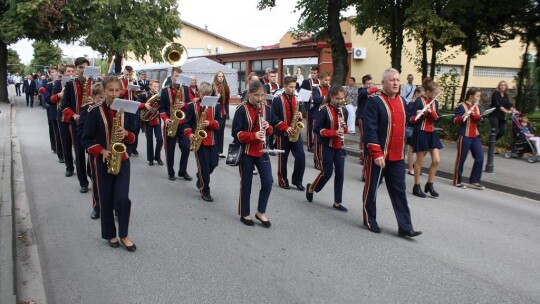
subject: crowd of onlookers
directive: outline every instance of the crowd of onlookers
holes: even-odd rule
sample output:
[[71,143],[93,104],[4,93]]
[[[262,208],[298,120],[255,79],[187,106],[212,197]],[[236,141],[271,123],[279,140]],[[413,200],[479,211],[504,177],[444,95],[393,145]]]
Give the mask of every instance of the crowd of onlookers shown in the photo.
[[21,96],[25,93],[27,106],[34,108],[33,107],[36,102],[43,108],[46,107],[44,95],[39,93],[40,89],[45,87],[48,82],[53,80],[48,74],[42,72],[38,74],[36,73],[32,74],[28,74],[26,77],[22,77],[19,73],[12,74],[8,74],[7,80],[8,88],[8,95],[10,96],[10,100],[13,100],[15,96]]

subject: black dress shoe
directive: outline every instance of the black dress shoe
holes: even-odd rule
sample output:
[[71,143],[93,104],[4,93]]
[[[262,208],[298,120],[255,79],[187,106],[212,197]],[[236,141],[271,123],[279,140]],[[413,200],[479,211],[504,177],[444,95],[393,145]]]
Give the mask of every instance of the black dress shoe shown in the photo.
[[149,161],[148,164],[150,166],[154,166],[154,162],[153,161]]
[[254,221],[251,219],[247,219],[241,216],[240,219],[241,222],[248,226],[254,226]]
[[74,175],[73,171],[66,171],[65,175],[66,177],[70,177]]
[[333,208],[340,211],[344,212],[348,212],[348,209],[342,205],[340,203],[339,205],[333,204]]
[[398,235],[401,237],[415,237],[421,235],[422,233],[421,231],[417,231],[413,230],[407,231],[399,229],[398,231]]
[[99,219],[100,217],[100,212],[98,211],[93,211],[91,214],[91,219]]
[[306,188],[301,184],[294,184],[297,188],[299,191],[305,191]]
[[185,179],[185,180],[190,181],[193,179],[188,173],[184,173],[186,174],[180,175],[180,176]]
[[313,200],[313,193],[308,192],[310,187],[312,185],[308,183],[306,189],[306,198],[310,204]]
[[80,193],[87,193],[88,191],[88,187],[81,187],[80,189]]
[[119,243],[118,241],[114,242],[111,242],[111,240],[108,240],[107,242],[109,246],[113,248],[117,248],[119,247]]
[[136,250],[136,246],[132,241],[132,245],[131,246],[127,246],[122,240],[121,238],[120,241],[125,248],[127,250],[131,252],[137,251]]
[[139,155],[138,151],[134,150],[136,151],[133,151],[132,155],[135,157],[138,157]]
[[163,161],[159,159],[157,160],[156,160],[159,165],[162,166],[164,165]]
[[225,158],[227,157],[223,154],[219,154],[219,158]]
[[311,153],[313,153],[313,147],[308,147],[307,151]]
[[196,182],[196,186],[198,190],[199,189],[202,187],[200,187],[200,183],[198,179]]
[[255,216],[258,221],[259,220],[264,227],[269,228],[271,226],[271,222],[267,220],[268,221],[264,221],[260,218],[259,217],[256,213]]
[[214,201],[212,196],[209,194],[203,194],[202,197],[203,200],[208,202],[212,202]]
[[290,189],[290,187],[288,183],[287,182],[283,185],[280,184],[279,186],[284,189]]
[[175,181],[176,179],[176,177],[174,176],[169,176],[168,179],[172,181]]
[[370,231],[376,233],[381,233],[382,231],[382,230],[378,225],[374,225],[368,226],[366,224],[366,228]]
[[61,163],[65,163],[64,159],[59,159],[59,161],[57,162]]

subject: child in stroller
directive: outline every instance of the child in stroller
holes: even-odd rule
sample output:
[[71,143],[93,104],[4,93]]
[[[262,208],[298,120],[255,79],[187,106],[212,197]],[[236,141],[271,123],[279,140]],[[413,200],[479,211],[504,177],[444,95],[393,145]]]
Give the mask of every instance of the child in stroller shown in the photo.
[[534,154],[526,159],[531,163],[537,162],[540,158],[540,137],[534,135],[534,131],[531,126],[529,119],[525,116],[521,116],[516,113],[512,115],[512,130],[513,140],[511,146],[511,151],[504,154],[505,158],[516,157],[522,157],[526,153],[531,153]]

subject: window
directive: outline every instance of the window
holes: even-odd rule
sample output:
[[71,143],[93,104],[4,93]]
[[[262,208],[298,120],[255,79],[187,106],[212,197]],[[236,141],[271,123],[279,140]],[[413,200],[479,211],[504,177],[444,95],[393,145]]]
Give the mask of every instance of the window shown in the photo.
[[276,59],[268,59],[266,60],[256,60],[251,62],[251,71],[256,73],[261,77],[264,75],[267,68],[272,68],[277,70],[278,68],[278,60]]
[[192,57],[203,56],[205,55],[205,49],[203,48],[187,48],[188,56],[188,57]]
[[474,66],[473,76],[479,77],[483,77],[506,78],[512,78],[516,77],[519,71],[519,69],[515,68],[506,68],[494,67],[490,67]]
[[[463,67],[459,65],[437,65],[436,67],[435,76],[437,76],[447,74],[457,73],[457,75],[462,75],[462,69]],[[428,72],[431,68],[431,65],[428,64]]]

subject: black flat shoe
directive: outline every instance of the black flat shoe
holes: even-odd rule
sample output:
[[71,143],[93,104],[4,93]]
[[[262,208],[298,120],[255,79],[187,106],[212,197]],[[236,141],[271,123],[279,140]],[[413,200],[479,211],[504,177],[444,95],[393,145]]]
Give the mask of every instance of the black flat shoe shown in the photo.
[[193,178],[187,173],[181,175],[181,174],[178,175],[188,181],[191,181]]
[[258,221],[259,220],[264,227],[269,228],[271,226],[271,222],[267,220],[268,221],[264,221],[261,219],[259,217],[256,213],[255,216]]
[[175,181],[176,179],[176,177],[174,176],[170,176],[167,178],[171,181]]
[[339,205],[333,204],[333,208],[340,211],[344,212],[348,212],[348,209],[342,205],[341,204]]
[[80,193],[87,193],[88,191],[88,187],[81,187],[80,189]]
[[130,252],[132,252],[136,251],[136,245],[132,242],[133,244],[131,246],[127,246],[120,238],[120,241],[127,251],[128,250]]
[[214,201],[212,196],[209,194],[203,194],[202,197],[203,200],[208,202],[212,202]]
[[306,188],[301,184],[294,184],[299,191],[305,191]]
[[398,232],[398,236],[403,237],[415,237],[421,235],[422,233],[421,231],[417,231],[413,230],[407,231],[399,229]]
[[114,242],[111,242],[111,240],[108,240],[107,242],[109,246],[113,248],[117,248],[119,247],[119,243],[118,241]]
[[149,161],[148,164],[150,166],[154,166],[154,162],[153,161]]
[[74,175],[73,171],[66,171],[65,175],[66,177],[70,177]]
[[254,226],[254,221],[251,219],[247,219],[243,217],[240,217],[240,221],[246,225],[249,226]]
[[133,151],[132,155],[135,157],[138,157],[139,155],[138,151]]
[[308,147],[307,151],[311,153],[313,153],[313,147]]
[[306,189],[306,198],[310,204],[313,200],[313,193],[308,192],[310,187],[312,185],[308,183]]
[[227,157],[223,154],[219,154],[219,158],[225,158]]
[[158,165],[163,166],[164,165],[163,161],[159,159],[160,160],[156,160],[158,164]]
[[285,185],[279,185],[281,188],[286,189],[290,189],[290,187],[288,183],[283,184]]
[[379,226],[375,225],[372,225],[368,227],[366,224],[366,228],[370,231],[374,233],[381,233],[382,231],[382,230]]
[[91,219],[99,219],[100,217],[100,212],[98,211],[93,211],[91,214]]

